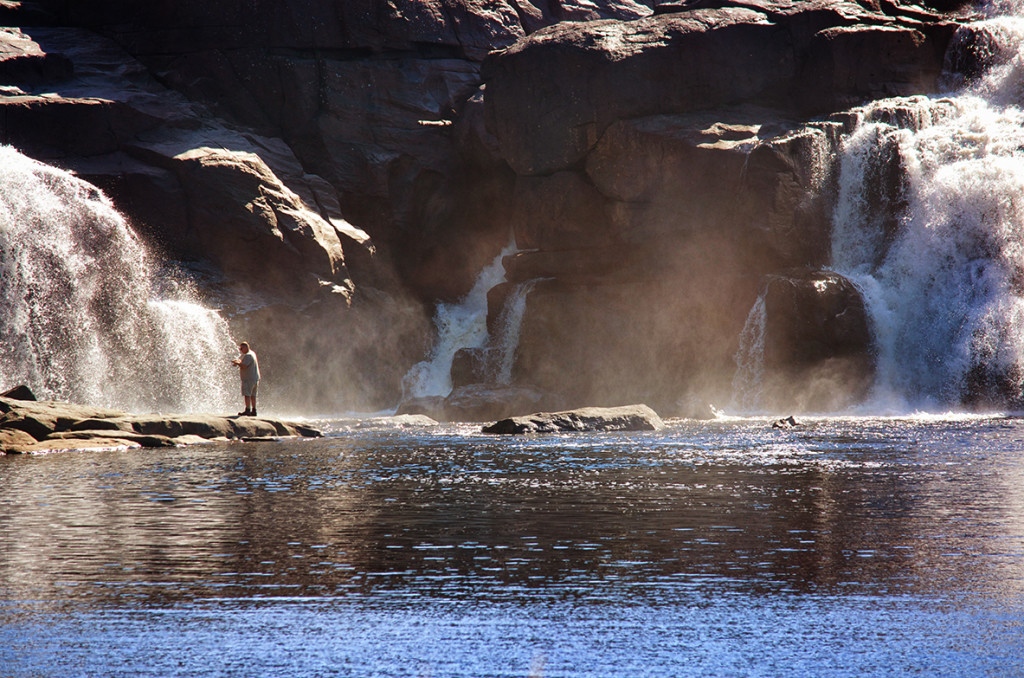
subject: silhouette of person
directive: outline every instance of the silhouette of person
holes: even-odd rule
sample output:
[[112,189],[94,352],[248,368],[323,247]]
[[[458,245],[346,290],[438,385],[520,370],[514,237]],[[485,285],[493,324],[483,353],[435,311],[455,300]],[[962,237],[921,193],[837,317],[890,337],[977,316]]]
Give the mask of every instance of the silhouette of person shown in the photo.
[[239,413],[239,416],[257,416],[256,397],[260,375],[257,357],[246,341],[239,344],[240,358],[233,360],[232,364],[238,367],[241,381],[241,389],[245,405],[245,410]]

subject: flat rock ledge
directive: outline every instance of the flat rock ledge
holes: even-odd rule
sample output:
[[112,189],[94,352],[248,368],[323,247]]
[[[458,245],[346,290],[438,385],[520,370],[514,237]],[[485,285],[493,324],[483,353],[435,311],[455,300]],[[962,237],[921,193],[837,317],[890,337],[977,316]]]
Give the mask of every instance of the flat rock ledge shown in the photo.
[[25,401],[0,397],[0,454],[36,453],[65,450],[173,447],[222,440],[258,441],[294,437],[319,437],[323,434],[316,429],[302,424],[260,417],[233,417],[206,415],[165,416],[161,415],[134,415],[118,410],[91,407],[52,401]]
[[483,433],[502,434],[515,434],[569,432],[647,431],[659,430],[665,428],[663,421],[656,412],[647,405],[638,404],[611,408],[592,407],[558,412],[544,412],[503,419],[482,428]]

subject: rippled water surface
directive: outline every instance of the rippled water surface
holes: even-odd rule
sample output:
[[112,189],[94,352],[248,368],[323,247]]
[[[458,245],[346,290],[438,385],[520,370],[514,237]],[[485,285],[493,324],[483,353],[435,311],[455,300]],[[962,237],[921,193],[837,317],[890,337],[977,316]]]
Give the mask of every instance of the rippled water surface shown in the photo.
[[762,420],[678,421],[659,433],[498,438],[479,434],[476,426],[410,427],[383,420],[324,422],[328,437],[313,441],[232,444],[177,449],[0,457],[0,676],[861,676],[870,675],[1015,676],[1024,674],[1024,419],[948,418],[814,420],[798,430],[778,431]]

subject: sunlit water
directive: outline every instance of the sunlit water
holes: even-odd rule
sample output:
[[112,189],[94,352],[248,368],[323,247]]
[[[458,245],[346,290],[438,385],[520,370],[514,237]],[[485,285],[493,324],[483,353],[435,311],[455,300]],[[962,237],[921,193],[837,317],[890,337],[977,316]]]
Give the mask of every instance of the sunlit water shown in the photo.
[[1024,668],[1024,422],[1012,418],[818,419],[795,431],[772,430],[767,420],[672,421],[667,432],[507,438],[483,436],[475,426],[411,427],[363,421],[323,422],[330,435],[315,441],[228,444],[177,449],[0,457],[0,674],[7,676],[892,676],[1017,676]]

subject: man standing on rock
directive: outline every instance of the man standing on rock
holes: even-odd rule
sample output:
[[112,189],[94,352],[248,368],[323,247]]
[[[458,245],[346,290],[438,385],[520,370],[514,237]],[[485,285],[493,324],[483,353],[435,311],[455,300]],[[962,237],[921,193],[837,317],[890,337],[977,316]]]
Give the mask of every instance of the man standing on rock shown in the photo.
[[233,360],[232,364],[238,367],[241,381],[241,389],[245,405],[245,410],[239,413],[239,416],[257,416],[256,397],[260,376],[258,362],[255,352],[251,351],[247,341],[239,344],[240,358]]

